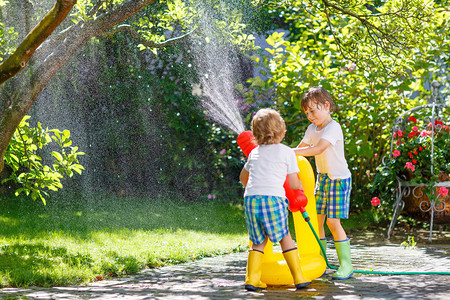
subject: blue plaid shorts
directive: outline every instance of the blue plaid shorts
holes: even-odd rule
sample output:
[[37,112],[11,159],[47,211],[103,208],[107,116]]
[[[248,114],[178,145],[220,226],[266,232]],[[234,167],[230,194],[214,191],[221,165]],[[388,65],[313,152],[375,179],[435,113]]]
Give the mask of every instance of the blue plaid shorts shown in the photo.
[[255,195],[253,196],[248,196],[244,197],[245,216],[250,240],[256,245],[261,244],[267,236],[274,243],[279,241],[288,234],[288,200],[283,197],[273,196]]
[[352,183],[351,178],[331,180],[327,174],[318,174],[316,182],[315,191],[317,214],[326,214],[328,218],[334,218],[347,219],[349,214],[349,210],[351,187]]

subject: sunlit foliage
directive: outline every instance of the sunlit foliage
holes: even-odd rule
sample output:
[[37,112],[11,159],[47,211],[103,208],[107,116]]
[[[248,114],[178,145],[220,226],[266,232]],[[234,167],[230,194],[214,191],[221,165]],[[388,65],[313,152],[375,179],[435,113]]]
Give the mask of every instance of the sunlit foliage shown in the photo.
[[[331,16],[322,11],[325,0],[322,6],[310,6],[307,10],[304,2],[295,2],[297,6],[291,7],[286,14],[283,6],[276,8],[284,12],[290,34],[275,32],[266,39],[269,45],[266,53],[254,59],[264,66],[261,76],[250,80],[250,90],[246,91],[247,103],[253,103],[263,95],[269,95],[288,122],[288,141],[293,147],[299,143],[309,122],[301,111],[300,102],[302,94],[311,86],[321,86],[330,91],[336,102],[339,109],[333,116],[343,127],[346,138],[346,152],[353,176],[354,193],[361,202],[367,194],[375,169],[388,149],[388,140],[389,128],[399,113],[416,105],[426,103],[431,93],[427,87],[432,80],[441,81],[441,97],[448,95],[449,35],[449,11],[438,5],[432,7],[433,16],[424,27],[421,37],[413,38],[413,32],[404,28],[403,34],[410,34],[407,48],[391,45],[390,51],[383,51],[375,55],[369,54],[378,47],[367,34],[359,33],[359,45],[354,44],[355,40],[349,44],[343,43],[343,38],[351,36],[357,37],[356,33],[363,29],[358,18],[352,21],[352,15],[345,17],[346,26],[340,26],[344,20],[341,16]],[[360,14],[367,8],[356,6],[356,2],[347,1],[345,9]],[[378,4],[375,10],[385,12],[395,3],[402,3],[394,1]],[[359,203],[355,202],[354,206],[364,206],[363,202]],[[349,50],[354,56],[348,56]],[[340,27],[339,33],[334,29]],[[402,26],[399,22],[396,26]]]

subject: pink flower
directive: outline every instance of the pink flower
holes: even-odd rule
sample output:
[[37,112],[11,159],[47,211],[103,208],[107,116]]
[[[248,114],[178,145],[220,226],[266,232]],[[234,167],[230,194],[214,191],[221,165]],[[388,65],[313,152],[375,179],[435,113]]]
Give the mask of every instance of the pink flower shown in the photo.
[[410,162],[408,162],[405,164],[405,168],[410,169],[413,173],[415,169],[415,165]]
[[412,129],[414,131],[418,131],[419,128],[417,126],[413,126]]
[[401,155],[400,151],[398,150],[394,150],[392,153],[394,157],[397,157]]
[[378,155],[378,153],[375,153],[374,156],[377,157]]
[[208,197],[208,199],[215,199],[216,197],[216,195],[214,194],[210,194],[206,197]]
[[397,131],[393,133],[393,136],[396,137],[399,136],[397,137],[402,137],[403,136],[403,132],[400,130]]
[[424,130],[425,131],[421,131],[420,134],[420,136],[425,137],[430,135],[429,132],[428,132]]
[[222,149],[219,153],[220,155],[224,155],[226,153],[226,149]]
[[352,63],[348,68],[348,71],[351,72],[355,69],[356,65],[357,64]]
[[440,187],[439,192],[440,195],[444,197],[448,195],[448,191],[449,192],[447,188],[443,187]]
[[374,206],[378,206],[381,202],[379,198],[377,197],[373,197],[371,201],[371,205]]

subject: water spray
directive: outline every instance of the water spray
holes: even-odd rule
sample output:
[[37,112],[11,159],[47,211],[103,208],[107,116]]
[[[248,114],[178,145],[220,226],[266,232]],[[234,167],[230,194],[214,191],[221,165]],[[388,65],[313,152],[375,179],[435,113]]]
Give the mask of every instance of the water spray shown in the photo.
[[[326,254],[326,250],[320,242],[320,239],[313,227],[305,207],[307,203],[307,199],[304,193],[300,190],[292,190],[289,185],[287,177],[284,186],[289,203],[289,210],[292,212],[300,211],[304,219],[308,224],[324,256],[327,266],[331,269],[338,269],[338,267],[331,265],[328,260]],[[237,143],[247,158],[250,153],[257,145],[251,131],[244,131],[239,134],[237,138]],[[386,275],[450,275],[450,272],[435,272],[431,271],[427,272],[390,272],[376,271],[354,270],[354,273]]]

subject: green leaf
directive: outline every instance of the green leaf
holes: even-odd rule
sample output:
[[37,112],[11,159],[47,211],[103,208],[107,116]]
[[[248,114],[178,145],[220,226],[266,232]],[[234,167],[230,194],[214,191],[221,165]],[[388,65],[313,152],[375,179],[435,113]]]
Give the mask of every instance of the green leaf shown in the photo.
[[58,161],[58,162],[62,163],[63,161],[63,156],[58,152],[55,151],[51,152],[51,155],[55,157]]
[[19,162],[19,158],[14,154],[11,153],[9,156],[11,158],[16,162]]
[[274,46],[275,44],[274,36],[273,35],[269,35],[269,36],[266,40],[266,41],[270,46]]
[[63,147],[70,147],[72,145],[72,141],[70,140],[66,140],[63,145]]
[[70,132],[69,130],[65,130],[63,131],[62,140],[65,140],[69,138],[70,136]]

